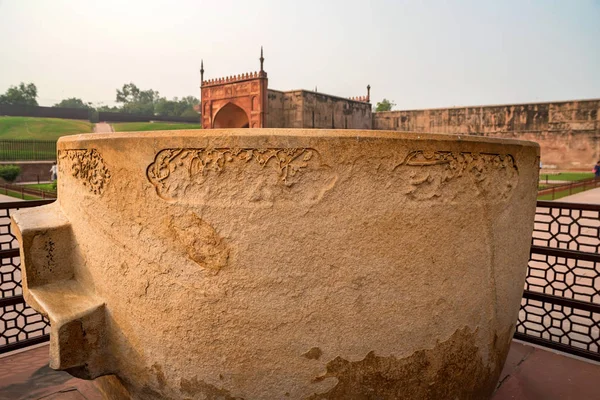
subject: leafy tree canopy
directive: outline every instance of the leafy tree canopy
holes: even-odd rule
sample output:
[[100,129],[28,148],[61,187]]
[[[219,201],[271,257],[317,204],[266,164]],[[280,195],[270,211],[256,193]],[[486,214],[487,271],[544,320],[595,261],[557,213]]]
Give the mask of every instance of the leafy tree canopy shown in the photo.
[[391,111],[392,109],[396,104],[392,101],[388,100],[384,98],[381,102],[377,102],[376,107],[376,112],[385,111]]
[[13,86],[9,87],[4,95],[0,95],[0,104],[15,105],[22,105],[37,106],[37,88],[35,84],[31,83],[26,84],[22,82],[17,86]]
[[197,117],[198,113],[193,109],[194,105],[198,104],[199,100],[192,96],[188,96],[181,99],[179,99],[176,97],[171,100],[169,100],[163,97],[159,98],[155,104],[155,114],[163,116],[188,116]]
[[92,109],[93,107],[91,102],[85,102],[81,99],[72,97],[74,98],[70,98],[64,99],[58,103],[53,105],[53,107],[75,108],[82,109]]
[[147,90],[140,90],[134,83],[127,83],[129,84],[124,84],[121,90],[117,89],[116,102],[122,104],[122,111],[128,113],[146,115],[154,115],[154,104],[159,98],[159,93],[151,89]]
[[[159,92],[151,89],[146,90],[142,90],[133,83],[123,84],[122,89],[117,89],[116,102],[121,104],[119,111],[135,114],[148,115],[173,116],[198,116],[198,113],[192,108],[200,102],[195,96],[187,96],[180,99],[176,97],[171,100],[160,96]],[[103,111],[99,107],[99,111]]]
[[[159,92],[151,89],[143,90],[133,83],[128,83],[123,85],[121,89],[116,89],[116,98],[117,106],[109,106],[102,104],[95,106],[90,102],[85,102],[80,98],[73,97],[64,99],[58,103],[54,104],[53,107],[88,109],[99,111],[121,112],[134,114],[149,115],[195,117],[200,116],[193,108],[200,103],[199,99],[193,96],[188,96],[181,98],[176,97],[170,100],[160,96]],[[22,82],[17,86],[11,86],[0,98],[0,104],[38,106],[37,99],[37,88],[35,84]]]
[[120,112],[122,111],[119,107],[115,106],[110,106],[100,103],[98,105],[97,103],[96,109],[97,111],[108,112]]

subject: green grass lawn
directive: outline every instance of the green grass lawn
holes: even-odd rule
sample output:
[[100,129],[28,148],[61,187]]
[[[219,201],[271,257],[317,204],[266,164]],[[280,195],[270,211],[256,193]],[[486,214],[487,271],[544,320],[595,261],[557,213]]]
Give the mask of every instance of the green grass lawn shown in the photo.
[[38,184],[31,184],[25,185],[25,187],[35,189],[54,192],[55,190],[52,183],[42,183]]
[[549,173],[548,175],[544,174],[540,174],[540,181],[545,181],[547,176],[548,181],[556,180],[567,181],[574,181],[592,178],[594,177],[594,174],[590,172],[561,172],[561,173],[550,175]]
[[30,200],[38,200],[42,198],[34,196],[33,196],[26,194],[22,197],[20,192],[15,191],[6,189],[4,188],[0,188],[0,194],[5,195],[19,199]]
[[25,140],[56,140],[62,136],[81,133],[87,133],[92,132],[92,125],[89,121],[49,118],[23,117],[0,117],[0,139]]
[[115,123],[111,124],[113,128],[116,132],[148,131],[167,130],[199,129],[201,129],[201,124],[181,123],[177,123],[157,122],[153,123],[147,122],[130,122],[128,123]]

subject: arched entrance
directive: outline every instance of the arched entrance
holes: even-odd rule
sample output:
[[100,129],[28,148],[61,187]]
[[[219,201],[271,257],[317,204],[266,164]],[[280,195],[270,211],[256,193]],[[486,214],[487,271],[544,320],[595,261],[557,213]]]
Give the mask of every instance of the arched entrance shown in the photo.
[[249,119],[246,113],[243,109],[233,103],[229,103],[219,110],[214,118],[213,128],[249,128]]

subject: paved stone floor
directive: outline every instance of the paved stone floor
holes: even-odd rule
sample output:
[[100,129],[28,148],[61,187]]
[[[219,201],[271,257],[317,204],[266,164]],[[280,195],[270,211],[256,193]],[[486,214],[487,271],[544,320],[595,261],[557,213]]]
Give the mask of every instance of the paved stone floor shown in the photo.
[[97,133],[112,133],[113,131],[113,129],[111,125],[105,122],[99,122],[94,125],[94,132]]
[[101,400],[102,397],[91,382],[75,378],[64,372],[54,371],[48,367],[48,345],[43,345],[34,349],[0,358],[0,400],[31,400],[35,399],[54,400]]
[[561,198],[556,201],[564,202],[581,203],[596,204],[600,204],[600,188],[595,188],[597,189],[592,189],[572,195]]
[[9,202],[18,201],[22,201],[22,199],[16,198],[2,194],[0,194],[0,202]]
[[[492,400],[589,400],[600,399],[600,364],[584,361],[513,341],[509,355],[500,379],[499,387],[494,395]],[[91,382],[74,378],[64,372],[58,372],[48,368],[48,345],[5,357],[0,359],[0,400],[32,400],[36,399],[53,400],[98,400],[103,399]]]
[[600,363],[595,363],[549,351],[538,347],[534,347],[514,340],[500,378],[499,385],[492,399],[497,400],[600,400]]

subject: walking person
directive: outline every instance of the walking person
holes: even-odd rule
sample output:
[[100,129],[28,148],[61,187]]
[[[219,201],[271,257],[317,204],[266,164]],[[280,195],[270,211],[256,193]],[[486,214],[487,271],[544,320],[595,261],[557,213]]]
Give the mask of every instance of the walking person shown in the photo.
[[56,162],[54,162],[50,170],[51,174],[51,180],[53,181],[57,180],[57,166]]
[[600,179],[600,161],[599,159],[593,169],[595,179]]

